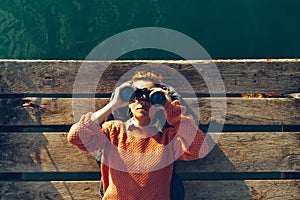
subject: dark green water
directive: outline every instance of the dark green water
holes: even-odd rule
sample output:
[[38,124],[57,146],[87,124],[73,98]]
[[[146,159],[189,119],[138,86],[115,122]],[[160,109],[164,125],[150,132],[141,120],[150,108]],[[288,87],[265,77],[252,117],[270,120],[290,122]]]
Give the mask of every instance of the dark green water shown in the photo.
[[[84,59],[91,50],[102,41],[120,32],[134,28],[151,26],[169,28],[185,34],[194,39],[205,48],[212,58],[289,58],[300,57],[300,1],[296,0],[191,0],[110,0],[41,0],[37,1],[29,0],[0,0],[0,58],[37,59]],[[161,51],[143,50],[122,56],[125,59],[173,59],[173,55]]]

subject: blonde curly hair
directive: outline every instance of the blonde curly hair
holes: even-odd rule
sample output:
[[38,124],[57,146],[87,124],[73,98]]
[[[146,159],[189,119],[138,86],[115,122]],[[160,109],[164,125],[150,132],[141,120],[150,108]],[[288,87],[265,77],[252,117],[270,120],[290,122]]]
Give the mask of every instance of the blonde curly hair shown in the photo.
[[162,84],[163,80],[162,76],[158,74],[151,71],[138,71],[132,76],[131,81],[133,82],[141,80],[147,80],[152,82],[156,84]]

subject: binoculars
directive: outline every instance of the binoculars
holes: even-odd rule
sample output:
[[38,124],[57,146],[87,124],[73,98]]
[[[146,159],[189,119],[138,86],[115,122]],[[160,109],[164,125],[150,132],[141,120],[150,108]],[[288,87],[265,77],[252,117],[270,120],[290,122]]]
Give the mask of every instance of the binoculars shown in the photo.
[[152,91],[145,88],[141,89],[132,87],[131,86],[127,86],[123,88],[122,89],[120,92],[120,96],[123,101],[129,102],[135,99],[140,100],[148,101],[153,105],[162,106],[165,104],[166,100],[165,94],[162,92],[160,92],[158,91],[151,94]]

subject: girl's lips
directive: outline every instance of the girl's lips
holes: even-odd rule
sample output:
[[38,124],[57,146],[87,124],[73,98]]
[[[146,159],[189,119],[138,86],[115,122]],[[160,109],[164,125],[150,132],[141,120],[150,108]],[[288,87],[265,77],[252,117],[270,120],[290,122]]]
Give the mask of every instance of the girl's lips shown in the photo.
[[148,108],[143,106],[139,106],[138,108],[137,106],[137,110],[144,110],[148,111]]

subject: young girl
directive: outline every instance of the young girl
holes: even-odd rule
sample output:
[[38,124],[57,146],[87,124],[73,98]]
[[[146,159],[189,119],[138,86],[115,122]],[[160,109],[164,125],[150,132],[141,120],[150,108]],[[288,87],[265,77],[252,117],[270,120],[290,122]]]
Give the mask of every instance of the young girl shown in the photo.
[[[165,200],[170,199],[170,186],[174,163],[177,160],[194,160],[205,156],[208,150],[203,132],[199,129],[192,116],[186,112],[186,108],[182,105],[178,99],[172,99],[171,92],[163,88],[161,77],[152,72],[143,71],[139,71],[132,78],[131,83],[125,83],[116,88],[115,92],[110,102],[101,109],[93,113],[89,113],[83,116],[80,121],[72,126],[68,135],[68,141],[84,151],[91,151],[102,150],[101,170],[104,195],[102,199],[134,199],[158,199]],[[113,120],[104,122],[114,111],[124,108],[128,105],[130,117],[128,121]],[[160,106],[152,104],[153,94],[158,92],[163,95],[165,100]],[[135,91],[128,102],[122,98],[122,91],[129,86]]]

